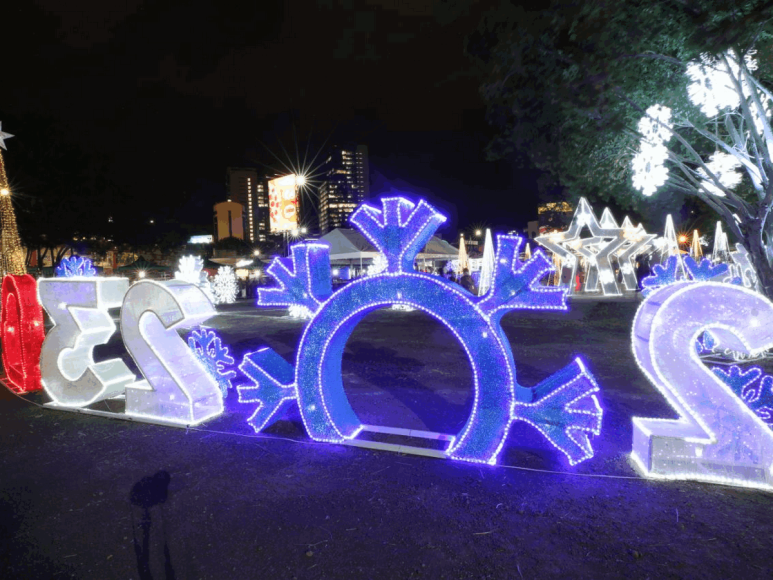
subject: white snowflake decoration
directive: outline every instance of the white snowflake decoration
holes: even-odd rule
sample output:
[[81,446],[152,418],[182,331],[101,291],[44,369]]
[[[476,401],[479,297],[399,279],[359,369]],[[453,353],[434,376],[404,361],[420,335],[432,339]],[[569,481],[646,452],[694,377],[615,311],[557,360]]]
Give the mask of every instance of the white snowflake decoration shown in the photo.
[[203,259],[197,256],[190,255],[179,258],[178,269],[175,273],[175,279],[190,283],[197,286],[202,289],[209,299],[214,302],[214,297],[208,278],[207,273],[203,271]]
[[[710,161],[706,165],[724,187],[731,189],[735,187],[741,182],[742,176],[737,170],[741,167],[740,161],[734,156],[730,154],[722,152],[716,152],[710,157]],[[707,192],[720,197],[724,197],[725,193],[709,178],[705,171],[701,168],[698,173],[704,180],[701,184]]]
[[640,150],[634,157],[632,161],[633,179],[633,187],[640,190],[642,194],[648,197],[652,195],[667,181],[669,172],[664,163],[668,155],[668,149],[663,145],[653,145],[643,141],[640,145]]
[[385,257],[382,253],[378,253],[373,260],[372,264],[368,266],[366,275],[371,276],[379,274],[385,271],[387,267],[387,261]]
[[288,313],[291,318],[302,319],[310,319],[313,314],[309,308],[303,305],[293,304],[288,307]]
[[657,104],[648,108],[646,112],[647,116],[643,117],[639,122],[638,126],[639,132],[643,135],[644,139],[652,144],[662,144],[671,139],[671,108]]
[[238,284],[236,276],[232,267],[228,266],[224,266],[219,268],[213,283],[212,288],[215,304],[235,303],[238,292]]
[[175,273],[175,279],[184,281],[192,284],[197,285],[201,282],[201,275],[207,276],[203,271],[203,259],[197,256],[189,255],[180,258],[178,265],[178,269]]
[[[686,73],[691,82],[687,89],[689,99],[694,104],[708,117],[715,117],[722,109],[737,108],[740,104],[740,100],[734,84],[731,74],[738,80],[740,71],[732,51],[728,51],[726,55],[732,66],[730,73],[724,63],[710,55],[706,54],[701,55],[700,61],[694,61],[688,64]],[[746,66],[749,66],[749,59]]]

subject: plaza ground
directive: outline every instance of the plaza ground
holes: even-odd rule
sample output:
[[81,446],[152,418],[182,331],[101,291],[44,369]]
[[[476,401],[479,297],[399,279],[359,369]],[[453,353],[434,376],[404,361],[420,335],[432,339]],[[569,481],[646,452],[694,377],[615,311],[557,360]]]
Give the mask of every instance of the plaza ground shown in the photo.
[[[237,404],[229,394],[227,415],[193,429],[178,429],[45,409],[42,393],[21,399],[0,387],[0,518],[4,529],[0,558],[0,578],[297,578],[301,579],[414,578],[480,579],[579,578],[773,578],[773,493],[691,482],[658,482],[641,479],[629,464],[632,416],[674,417],[674,413],[637,368],[630,350],[630,327],[638,302],[575,300],[567,313],[510,313],[502,325],[511,342],[520,384],[532,386],[582,354],[602,390],[603,430],[593,441],[595,457],[573,468],[533,428],[515,423],[496,467],[310,442],[294,412],[258,435],[244,422],[255,406]],[[471,372],[465,354],[449,330],[423,313],[382,310],[368,315],[351,336],[343,360],[344,383],[354,407],[365,423],[454,433],[465,423],[470,406]],[[266,344],[291,361],[304,325],[279,310],[259,310],[247,301],[223,307],[206,325],[217,328],[236,358]],[[127,356],[117,336],[96,357]]]

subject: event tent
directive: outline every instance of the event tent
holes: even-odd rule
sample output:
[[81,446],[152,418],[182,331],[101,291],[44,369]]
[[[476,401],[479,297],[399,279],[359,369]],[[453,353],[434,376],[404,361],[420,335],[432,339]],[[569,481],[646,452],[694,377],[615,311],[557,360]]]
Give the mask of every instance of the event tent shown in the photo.
[[[379,253],[369,240],[357,231],[352,229],[337,228],[320,238],[330,246],[330,258],[331,264],[342,265],[369,265]],[[458,249],[434,235],[417,256],[417,262],[428,261],[426,262],[445,261],[456,259],[458,255]]]

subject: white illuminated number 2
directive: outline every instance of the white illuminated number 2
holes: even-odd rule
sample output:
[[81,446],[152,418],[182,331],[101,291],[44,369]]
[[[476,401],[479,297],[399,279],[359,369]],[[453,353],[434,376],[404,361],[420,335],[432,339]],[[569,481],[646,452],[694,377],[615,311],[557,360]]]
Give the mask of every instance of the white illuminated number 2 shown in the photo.
[[121,332],[127,349],[146,378],[126,387],[126,414],[158,419],[185,424],[196,424],[222,413],[223,409],[222,396],[218,385],[198,360],[194,353],[177,333],[175,327],[183,323],[194,324],[216,314],[215,308],[200,288],[182,281],[159,282],[144,280],[133,285],[125,295],[121,312]]
[[641,368],[679,415],[678,420],[634,417],[632,460],[646,476],[665,479],[692,479],[773,489],[773,432],[732,390],[702,363],[695,350],[695,341],[707,329],[724,348],[744,353],[759,352],[773,347],[773,303],[759,294],[738,286],[711,282],[672,284],[652,293],[639,309],[634,320],[632,336],[633,352]]
[[38,291],[41,303],[53,321],[54,326],[46,337],[41,349],[40,360],[42,383],[47,393],[57,405],[80,407],[122,394],[126,385],[134,381],[135,377],[122,360],[118,358],[95,363],[92,355],[94,346],[106,344],[116,329],[107,309],[120,306],[130,281],[124,278],[52,278],[38,280]]

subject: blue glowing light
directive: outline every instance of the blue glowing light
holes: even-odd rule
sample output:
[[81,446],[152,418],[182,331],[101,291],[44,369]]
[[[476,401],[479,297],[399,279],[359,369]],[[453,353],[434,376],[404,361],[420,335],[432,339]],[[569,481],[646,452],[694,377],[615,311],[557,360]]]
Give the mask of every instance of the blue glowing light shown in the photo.
[[[669,257],[664,265],[658,264],[654,265],[652,274],[642,279],[642,293],[645,297],[655,290],[679,282],[691,281],[695,282],[702,281],[714,281],[731,283],[737,285],[742,285],[741,277],[732,277],[728,264],[714,264],[708,259],[703,258],[699,264],[690,256],[679,257],[675,255]],[[683,263],[687,279],[680,278],[679,260]]]
[[712,372],[733,390],[736,395],[758,416],[773,430],[773,376],[764,374],[760,367],[752,367],[744,370],[737,365],[733,365],[728,368],[720,367],[712,367]]
[[300,342],[294,367],[268,348],[244,355],[240,368],[254,385],[238,387],[240,403],[259,403],[248,423],[258,432],[280,416],[279,409],[295,399],[309,437],[318,441],[339,442],[356,437],[363,428],[344,391],[341,372],[343,350],[353,329],[371,310],[400,304],[422,311],[443,323],[462,344],[473,371],[474,395],[471,416],[445,452],[449,458],[495,464],[513,421],[521,420],[533,426],[574,464],[594,455],[588,438],[600,432],[602,412],[595,394],[600,389],[579,358],[532,389],[517,384],[511,347],[498,322],[508,310],[566,310],[566,289],[542,286],[539,281],[553,269],[549,260],[538,250],[527,263],[518,259],[522,239],[515,236],[498,236],[492,285],[483,297],[476,297],[443,278],[413,271],[414,259],[445,218],[423,200],[417,204],[400,197],[381,198],[381,208],[362,204],[349,220],[384,255],[387,265],[385,272],[355,280],[332,294],[329,246],[315,242],[298,244],[291,248],[291,259],[276,259],[266,271],[276,279],[279,287],[259,290],[258,306],[303,306],[311,315]]
[[92,277],[97,276],[96,268],[95,270],[90,259],[78,256],[64,257],[55,269],[55,277]]
[[224,400],[232,387],[231,380],[237,376],[236,371],[225,368],[235,364],[235,360],[230,356],[228,347],[222,345],[221,338],[213,331],[205,329],[191,331],[187,337],[188,346],[195,354],[197,358],[204,366],[207,371],[217,382]]

